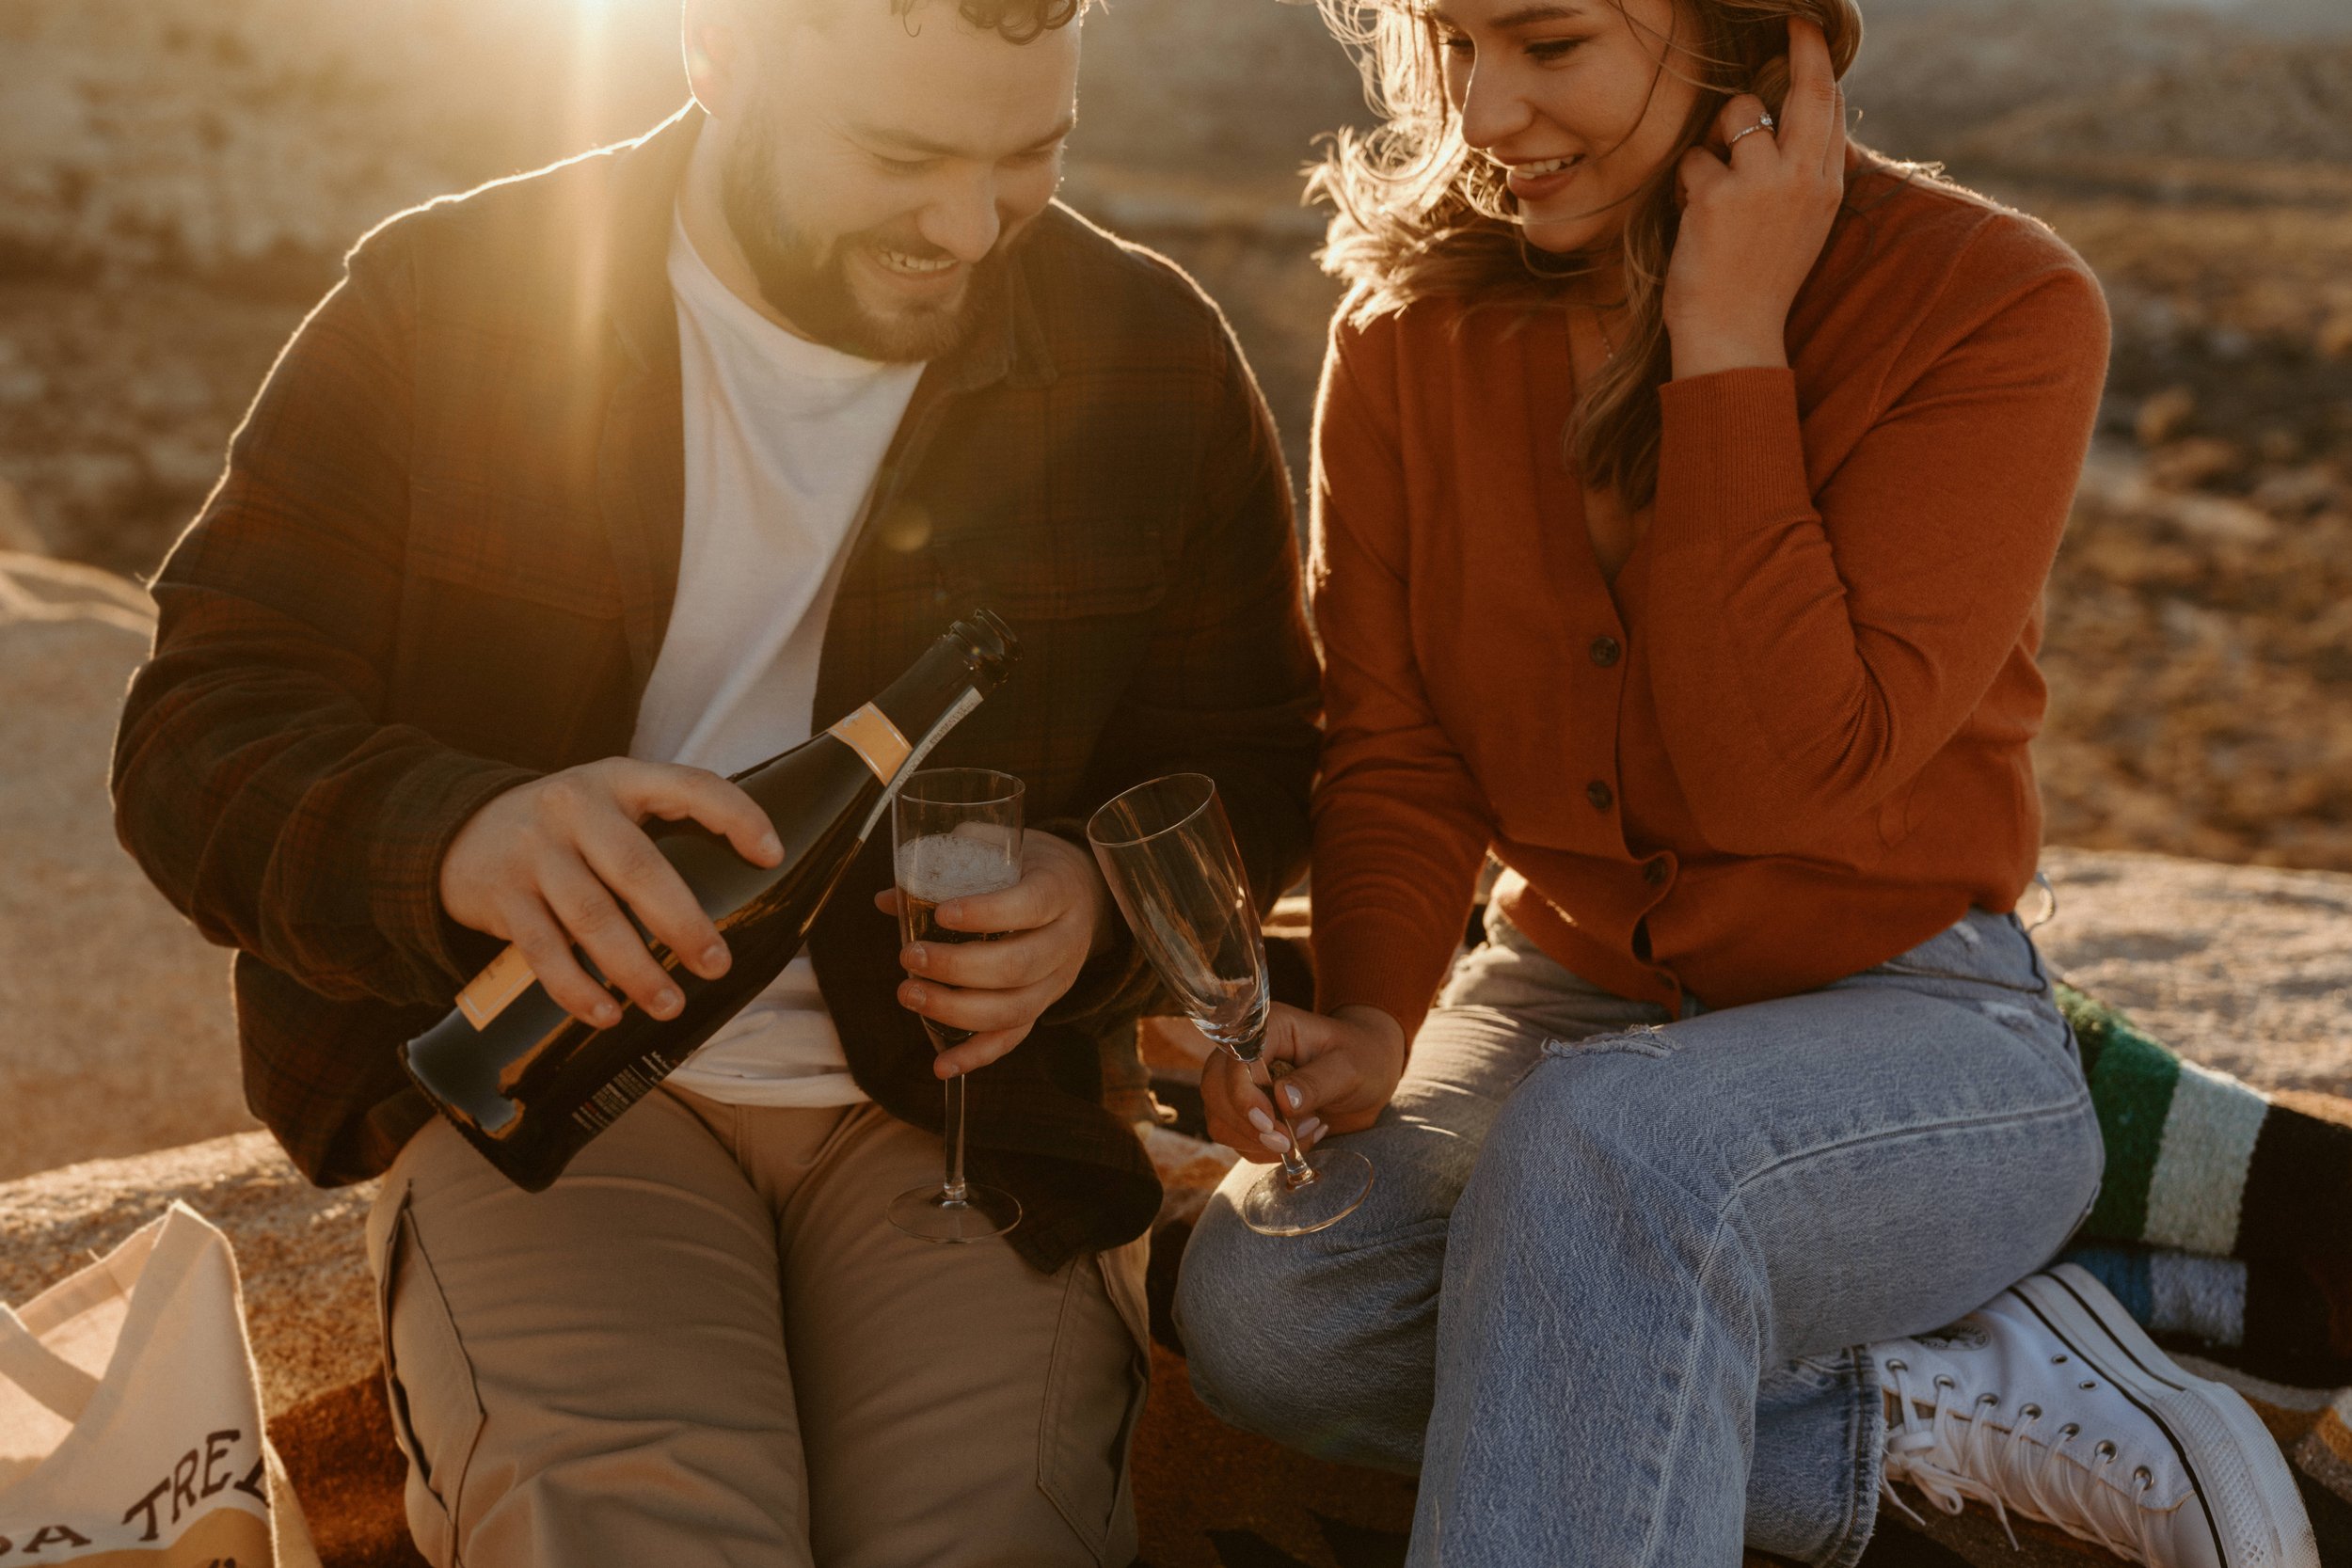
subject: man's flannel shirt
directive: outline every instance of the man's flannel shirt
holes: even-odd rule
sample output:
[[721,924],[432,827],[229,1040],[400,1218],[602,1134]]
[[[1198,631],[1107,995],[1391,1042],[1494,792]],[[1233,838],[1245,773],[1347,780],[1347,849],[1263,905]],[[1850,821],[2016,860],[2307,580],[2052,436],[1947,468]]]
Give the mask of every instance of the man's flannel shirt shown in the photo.
[[[701,120],[690,108],[642,139],[401,214],[372,232],[281,355],[231,444],[227,471],[153,583],[162,618],[152,657],[132,683],[114,761],[119,833],[159,887],[210,939],[231,947],[247,1101],[312,1180],[342,1184],[381,1172],[430,1114],[398,1057],[500,943],[450,922],[437,900],[437,867],[458,828],[491,797],[540,774],[625,752],[676,589],[683,510],[680,363],[665,261],[678,184]],[[1317,705],[1284,467],[1263,399],[1217,310],[1179,270],[1055,206],[1014,243],[1002,298],[964,346],[929,366],[882,465],[825,631],[814,719],[822,727],[885,686],[968,605],[997,610],[1025,644],[1014,678],[953,734],[934,761],[1005,769],[1025,779],[1034,825],[1078,838],[1091,808],[1135,782],[1186,769],[1216,778],[1261,898],[1269,900],[1303,863]],[[1024,1202],[1016,1244],[1041,1268],[1139,1234],[1158,1203],[1152,1171],[1106,1089],[1150,978],[1129,946],[1093,963],[1026,1043],[972,1079],[971,1169]],[[810,952],[857,1082],[892,1115],[936,1129],[943,1110],[920,1023],[896,1003],[898,933],[870,900],[891,879],[886,835],[877,835],[812,931]]]

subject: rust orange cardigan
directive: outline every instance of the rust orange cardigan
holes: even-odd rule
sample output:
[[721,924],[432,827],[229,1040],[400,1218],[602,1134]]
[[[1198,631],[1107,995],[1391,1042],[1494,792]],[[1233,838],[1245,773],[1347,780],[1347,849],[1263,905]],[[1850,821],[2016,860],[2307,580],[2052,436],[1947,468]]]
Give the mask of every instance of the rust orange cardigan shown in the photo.
[[2046,702],[2036,662],[2042,591],[2085,455],[2106,366],[2107,323],[2100,290],[2083,262],[2042,225],[1949,186],[1866,166],[1789,319],[1790,370],[1737,370],[1666,385],[1658,493],[1641,542],[1612,587],[1597,569],[1562,439],[1574,400],[1565,320],[1430,301],[1333,333],[1316,420],[1311,595],[1326,657],[1327,730],[1316,811],[1312,889],[1321,1006],[1375,1004],[1416,1032],[1454,951],[1488,847],[1509,869],[1496,895],[1509,919],[1568,970],[1620,995],[1679,1006],[1687,993],[1719,1008],[1809,990],[1899,955],[1976,907],[2010,911],[2035,871],[2042,819],[2028,749]]

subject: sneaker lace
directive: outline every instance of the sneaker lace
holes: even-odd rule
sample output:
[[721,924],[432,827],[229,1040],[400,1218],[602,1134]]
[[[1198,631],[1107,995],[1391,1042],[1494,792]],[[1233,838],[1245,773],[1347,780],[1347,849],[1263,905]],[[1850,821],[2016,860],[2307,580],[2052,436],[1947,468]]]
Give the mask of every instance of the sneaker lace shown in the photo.
[[2113,1442],[2080,1443],[2081,1428],[2072,1422],[2057,1427],[2046,1441],[2041,1434],[2042,1411],[2026,1403],[2007,1430],[1983,1418],[1999,1403],[1997,1395],[1980,1393],[1963,1415],[1958,1413],[1961,1392],[1949,1377],[1938,1377],[1929,1397],[1915,1401],[1900,1362],[1888,1362],[1884,1370],[1897,1396],[1898,1414],[1889,1433],[1881,1489],[1883,1497],[1917,1524],[1925,1521],[1896,1492],[1894,1482],[1906,1480],[1941,1512],[1957,1515],[1971,1498],[1991,1508],[2014,1549],[2018,1544],[2008,1515],[2010,1509],[2151,1568],[2158,1564],[2157,1516],[2140,1502],[2154,1481],[2145,1467],[2134,1471],[2132,1490],[2108,1478],[2119,1452]]

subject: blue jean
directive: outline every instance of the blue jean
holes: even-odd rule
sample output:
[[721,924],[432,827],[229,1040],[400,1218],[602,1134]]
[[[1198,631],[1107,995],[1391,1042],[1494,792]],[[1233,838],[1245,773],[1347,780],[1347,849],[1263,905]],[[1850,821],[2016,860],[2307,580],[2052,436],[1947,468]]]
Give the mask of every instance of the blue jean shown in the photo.
[[1795,998],[1673,1017],[1580,981],[1497,916],[1422,1030],[1396,1096],[1373,1128],[1342,1140],[1374,1161],[1375,1182],[1362,1209],[1310,1238],[1261,1238],[1240,1225],[1232,1199],[1261,1167],[1240,1166],[1203,1214],[1184,1262],[1176,1312],[1200,1396],[1225,1419],[1329,1458],[1421,1473],[1412,1564],[1737,1565],[1744,1543],[1809,1563],[1854,1563],[1874,1525],[1885,1420],[1868,1342],[1931,1330],[1978,1306],[2052,1258],[2094,1198],[2104,1154],[2080,1064],[2035,950],[2014,917],[1978,912],[1889,963]]

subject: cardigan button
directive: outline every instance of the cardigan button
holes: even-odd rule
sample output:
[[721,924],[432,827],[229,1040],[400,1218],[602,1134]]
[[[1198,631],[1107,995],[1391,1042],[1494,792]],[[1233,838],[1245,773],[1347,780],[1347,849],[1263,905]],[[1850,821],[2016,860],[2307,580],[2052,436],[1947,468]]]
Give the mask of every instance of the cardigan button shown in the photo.
[[1622,647],[1618,641],[1606,635],[1594,639],[1589,647],[1590,657],[1597,666],[1607,668],[1614,666],[1621,658]]
[[1594,781],[1587,784],[1585,793],[1590,804],[1597,811],[1608,812],[1615,801],[1613,792],[1605,782]]

